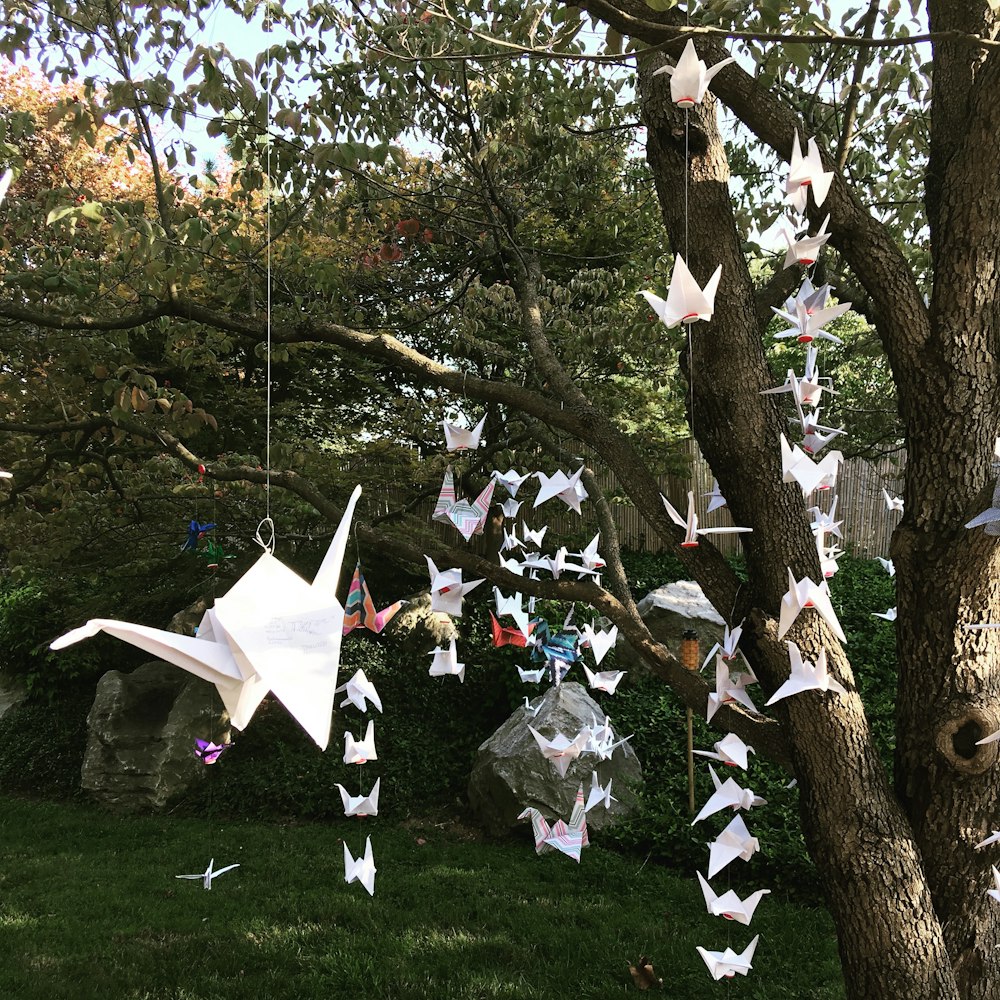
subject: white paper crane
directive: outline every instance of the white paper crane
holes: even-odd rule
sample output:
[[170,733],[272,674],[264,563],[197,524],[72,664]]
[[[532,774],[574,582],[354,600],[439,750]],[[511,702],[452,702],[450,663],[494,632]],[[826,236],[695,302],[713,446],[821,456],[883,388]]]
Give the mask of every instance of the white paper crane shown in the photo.
[[766,804],[766,800],[754,794],[752,789],[742,787],[731,777],[721,782],[713,767],[709,764],[709,770],[715,787],[715,791],[692,821],[692,825],[713,814],[727,808],[731,808],[735,810],[748,810],[753,807]]
[[375,740],[374,722],[369,720],[364,739],[356,739],[352,733],[348,731],[344,732],[345,748],[343,760],[345,764],[358,764],[363,765],[369,761],[377,759]]
[[1000,536],[1000,479],[998,479],[992,496],[991,505],[988,509],[973,518],[964,525],[968,529],[983,526],[986,534],[992,536]]
[[439,611],[457,617],[461,616],[463,597],[483,582],[484,578],[463,584],[461,568],[455,568],[444,571],[439,571],[431,558],[425,555],[430,577],[431,611]]
[[882,566],[890,578],[894,578],[895,574],[895,567],[893,561],[890,559],[885,559],[881,557],[876,557],[877,560]]
[[239,863],[226,866],[214,871],[214,857],[203,874],[178,875],[174,878],[193,880],[201,880],[205,890],[211,890],[212,886],[212,881],[223,874],[240,866]]
[[366,840],[364,856],[354,859],[346,843],[344,843],[344,858],[345,874],[344,879],[347,884],[357,880],[368,892],[373,897],[375,877],[377,870],[374,863],[370,835]]
[[883,488],[882,490],[883,496],[887,505],[887,510],[891,512],[896,511],[903,513],[904,509],[904,502],[902,498],[897,496],[892,496],[888,491]]
[[573,761],[578,758],[588,744],[589,734],[584,730],[571,740],[559,731],[551,740],[544,737],[530,725],[528,727],[544,757],[551,761],[561,777],[565,777],[568,770]]
[[523,683],[539,683],[545,676],[548,668],[544,667],[537,669],[524,669],[519,666],[517,667],[520,679]]
[[708,913],[717,916],[722,916],[726,919],[735,921],[744,925],[749,925],[756,909],[764,895],[769,894],[771,890],[765,889],[758,890],[743,900],[731,889],[719,896],[715,894],[708,881],[697,871]]
[[717,479],[713,479],[713,484],[710,492],[703,494],[703,497],[710,499],[705,512],[709,513],[726,506],[727,502],[720,489]]
[[517,517],[522,503],[513,499],[509,499],[499,504],[505,519],[513,520]]
[[610,695],[614,694],[618,685],[625,675],[626,671],[615,671],[593,672],[584,662],[582,666],[588,682],[588,686],[592,689],[604,691]]
[[757,934],[742,953],[736,953],[733,949],[728,947],[722,952],[708,951],[698,945],[697,950],[705,962],[713,978],[717,981],[723,978],[733,978],[737,973],[744,976],[752,969],[752,960],[759,938]]
[[748,862],[753,854],[761,849],[758,839],[751,836],[741,815],[737,815],[710,845],[710,857],[708,875],[710,879],[730,863],[738,858]]
[[442,422],[446,440],[446,450],[451,451],[474,450],[479,448],[481,435],[484,427],[486,416],[484,415],[476,426],[470,430],[459,425],[453,424],[447,421]]
[[374,685],[366,676],[363,669],[358,669],[347,683],[337,688],[335,693],[344,693],[346,697],[339,707],[344,708],[351,704],[363,713],[368,711],[367,701],[371,702],[373,707],[379,712],[383,711],[381,702]]
[[777,638],[780,639],[787,632],[802,610],[808,608],[815,609],[824,619],[833,632],[841,642],[846,642],[846,638],[842,630],[830,600],[829,589],[827,583],[816,584],[808,576],[797,582],[789,568],[788,572],[789,590],[781,601]]
[[689,491],[687,495],[688,500],[687,517],[682,517],[679,513],[661,493],[661,499],[668,514],[675,524],[685,529],[685,539],[680,543],[682,547],[695,547],[699,545],[698,536],[703,535],[737,533],[747,533],[752,532],[753,528],[745,527],[725,527],[699,528],[694,496],[694,491]]
[[748,764],[748,753],[755,753],[754,748],[748,745],[736,734],[731,733],[713,745],[714,751],[694,750],[694,754],[717,760],[725,765],[738,767],[746,771]]
[[825,649],[821,650],[814,665],[808,660],[803,660],[798,646],[790,640],[787,644],[790,662],[790,676],[767,702],[765,706],[770,706],[780,700],[808,690],[828,691],[847,696],[847,690],[833,677],[828,672]]
[[807,206],[808,190],[812,190],[814,201],[817,207],[823,205],[834,177],[834,172],[824,172],[820,153],[814,137],[808,139],[806,156],[802,155],[797,130],[794,136],[789,172],[785,188],[785,203],[790,205],[799,213],[804,214]]
[[591,623],[585,623],[580,630],[584,640],[583,646],[590,648],[597,665],[599,665],[609,650],[615,647],[618,635],[618,626],[612,626],[610,630],[596,631]]
[[747,683],[753,683],[756,679],[742,672],[734,679],[730,672],[728,665],[720,657],[716,658],[716,689],[708,695],[707,708],[707,721],[710,722],[720,707],[726,704],[737,703],[751,711],[756,713],[757,709],[745,689]]
[[581,513],[581,504],[589,495],[580,479],[585,468],[581,466],[576,472],[569,476],[561,470],[557,470],[551,478],[540,472],[534,474],[540,481],[541,487],[532,506],[537,507],[555,497],[559,497],[571,509],[577,513]]
[[821,249],[829,239],[831,234],[825,231],[830,219],[829,214],[824,220],[817,234],[813,236],[798,236],[785,221],[779,229],[788,246],[783,265],[784,269],[797,264],[809,266],[815,263]]
[[613,779],[609,779],[606,787],[600,787],[597,770],[592,773],[592,779],[591,788],[586,801],[585,812],[589,812],[592,809],[603,803],[605,809],[610,809],[612,802],[619,801],[612,796],[611,791]]
[[897,621],[897,609],[895,606],[890,608],[886,612],[880,613],[872,613],[872,616],[881,618],[889,622]]
[[710,321],[714,311],[714,301],[721,276],[722,265],[718,266],[704,287],[700,286],[691,274],[683,258],[677,253],[666,300],[645,289],[640,292],[659,319],[670,329],[683,323],[689,325],[699,320]]
[[519,474],[513,469],[509,469],[506,473],[502,473],[497,470],[493,470],[491,476],[507,490],[511,498],[515,497],[518,490],[523,483],[531,476],[527,473],[523,475]]
[[845,428],[835,428],[823,425],[818,422],[819,407],[812,411],[805,411],[797,401],[798,419],[789,418],[790,422],[799,424],[803,432],[802,448],[805,453],[810,456],[816,455],[837,436],[846,434]]
[[698,57],[693,41],[689,39],[675,66],[664,66],[654,71],[653,76],[664,74],[670,75],[671,100],[681,108],[687,109],[701,103],[712,79],[721,69],[735,60],[731,57],[723,60],[711,67]]
[[456,640],[453,636],[447,649],[437,647],[429,653],[434,658],[428,672],[430,677],[458,675],[460,683],[464,683],[465,663],[459,662],[457,658],[457,649]]
[[840,527],[844,520],[835,520],[836,509],[839,497],[834,496],[831,502],[829,512],[824,512],[817,506],[810,507],[808,511],[813,517],[810,527],[814,534],[819,538],[825,540],[825,535],[830,534],[842,539],[843,537]]
[[345,816],[375,816],[378,812],[378,801],[380,789],[380,778],[378,778],[370,792],[366,795],[351,796],[341,783],[335,784],[341,795]]
[[798,482],[805,497],[817,489],[833,488],[836,484],[839,467],[844,458],[840,451],[831,452],[819,461],[815,461],[796,446],[790,446],[784,435],[781,435],[781,450],[783,481],[787,483]]
[[102,630],[216,685],[234,727],[243,730],[270,689],[322,750],[329,742],[345,612],[335,595],[349,534],[352,515],[362,488],[355,488],[331,545],[311,585],[265,550],[251,568],[203,615],[196,638],[116,620],[95,619],[55,640],[49,648],[60,649]]
[[832,395],[836,393],[829,384],[829,378],[821,380],[817,362],[817,348],[809,345],[806,350],[806,359],[803,378],[796,377],[793,370],[788,369],[786,380],[781,386],[766,390],[762,390],[760,394],[774,394],[791,392],[798,405],[817,406],[824,390]]
[[0,178],[0,204],[4,201],[8,190],[13,178],[13,172],[11,168],[8,168]]
[[742,621],[741,624],[731,629],[727,624],[724,628],[723,642],[714,644],[710,649],[700,669],[703,671],[716,654],[727,663],[739,655],[738,644],[742,634]]

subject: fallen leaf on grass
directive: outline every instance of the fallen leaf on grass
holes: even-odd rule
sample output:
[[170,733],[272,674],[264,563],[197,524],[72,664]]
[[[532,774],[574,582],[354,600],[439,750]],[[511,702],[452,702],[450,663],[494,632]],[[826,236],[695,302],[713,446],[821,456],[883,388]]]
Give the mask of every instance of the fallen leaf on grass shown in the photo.
[[643,955],[635,965],[629,964],[629,970],[636,986],[640,990],[644,991],[654,987],[663,988],[663,979],[656,976],[650,959]]

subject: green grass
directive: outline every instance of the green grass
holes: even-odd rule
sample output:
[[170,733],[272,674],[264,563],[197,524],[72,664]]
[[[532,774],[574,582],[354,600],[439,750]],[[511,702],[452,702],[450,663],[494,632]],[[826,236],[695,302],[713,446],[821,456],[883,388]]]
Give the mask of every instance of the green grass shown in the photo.
[[[366,1000],[375,996],[395,1000],[525,998],[582,1000],[634,993],[626,962],[649,954],[672,1000],[712,997],[802,1000],[842,998],[843,991],[832,924],[826,912],[765,896],[750,929],[706,915],[697,882],[595,845],[585,850],[580,866],[557,853],[536,857],[529,843],[487,844],[452,830],[382,822],[279,825],[200,818],[115,818],[83,806],[0,799],[0,997],[26,1000]],[[694,947],[741,949],[758,931],[762,937],[749,978],[713,983]],[[356,852],[364,832],[371,833],[378,872],[375,897],[343,882],[342,836]],[[242,867],[221,877],[210,893],[173,875],[203,870],[211,856],[218,865],[240,862]]]

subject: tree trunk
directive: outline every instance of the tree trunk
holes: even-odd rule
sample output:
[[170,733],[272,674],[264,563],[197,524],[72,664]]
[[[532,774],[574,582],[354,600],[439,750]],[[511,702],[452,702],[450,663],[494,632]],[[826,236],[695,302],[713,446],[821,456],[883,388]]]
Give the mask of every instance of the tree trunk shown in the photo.
[[[688,187],[689,260],[694,277],[703,283],[718,262],[724,267],[713,321],[707,331],[692,330],[693,428],[738,523],[752,524],[755,533],[745,537],[750,578],[742,604],[755,609],[746,624],[747,651],[765,690],[773,691],[789,673],[785,644],[777,642],[774,615],[787,586],[787,569],[820,580],[818,560],[798,485],[782,485],[779,440],[783,422],[771,398],[758,393],[771,385],[756,324],[753,286],[741,253],[727,187],[728,167],[716,124],[713,99],[686,115],[671,104],[665,78],[650,78],[648,66],[640,76],[643,115],[648,131],[647,152],[674,250],[684,249],[685,144],[690,152]],[[892,791],[873,742],[845,655],[830,632],[806,616],[788,634],[811,659],[826,647],[830,667],[850,690],[848,697],[810,692],[781,703],[777,713],[788,729],[800,789],[803,827],[811,855],[823,881],[836,925],[849,997],[861,1000],[897,1000],[901,994],[924,998],[956,998],[960,995],[914,834]]]

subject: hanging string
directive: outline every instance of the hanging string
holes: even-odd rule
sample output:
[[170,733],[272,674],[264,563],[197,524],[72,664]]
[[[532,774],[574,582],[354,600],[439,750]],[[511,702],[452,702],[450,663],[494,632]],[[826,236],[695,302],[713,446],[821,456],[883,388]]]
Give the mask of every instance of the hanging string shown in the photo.
[[[271,549],[274,541],[274,527],[271,518],[271,496],[270,491],[271,469],[271,380],[272,341],[271,314],[272,307],[271,200],[271,163],[272,145],[270,132],[272,117],[272,45],[273,15],[269,4],[265,9],[265,32],[267,41],[266,80],[266,183],[265,188],[266,202],[266,413],[265,468],[265,522],[270,524]],[[258,541],[260,530],[258,526]]]
[[[689,184],[690,162],[689,126],[690,110],[685,108],[685,159],[684,182],[684,239],[685,249],[684,253],[685,261],[690,268],[689,241]],[[694,384],[693,347],[692,332],[693,322],[687,322],[687,327],[690,405],[689,412],[689,426],[693,445],[697,447],[695,432],[695,401]]]

